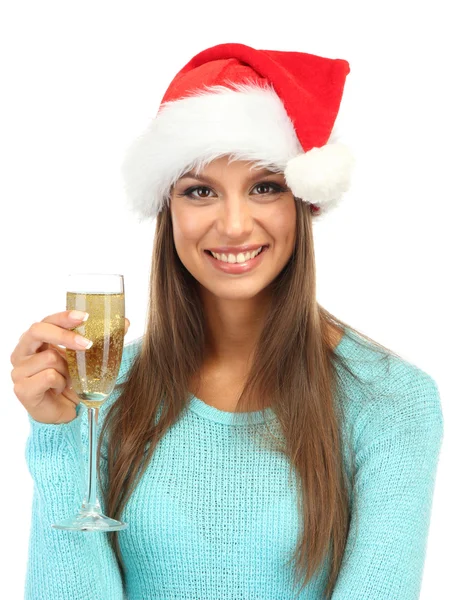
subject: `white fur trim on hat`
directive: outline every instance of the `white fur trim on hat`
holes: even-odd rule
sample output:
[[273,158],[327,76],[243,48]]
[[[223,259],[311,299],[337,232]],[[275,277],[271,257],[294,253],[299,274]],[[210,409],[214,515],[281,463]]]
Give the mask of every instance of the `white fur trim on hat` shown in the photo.
[[193,95],[174,101],[164,103],[146,130],[128,147],[122,167],[128,204],[133,213],[137,213],[139,221],[155,217],[169,199],[170,189],[180,176],[193,168],[200,172],[210,161],[228,154],[232,160],[246,160],[254,163],[253,168],[267,168],[286,173],[286,181],[295,196],[307,202],[317,202],[323,210],[338,200],[342,192],[346,190],[349,179],[344,175],[351,165],[348,156],[341,144],[317,149],[305,154],[297,137],[293,124],[277,94],[271,86],[262,87],[254,84],[233,84],[234,90],[224,86],[207,86]]
[[284,171],[285,180],[295,197],[300,198],[309,203],[319,206],[322,214],[337,206],[341,201],[343,193],[349,190],[352,170],[355,163],[354,156],[347,146],[341,143],[332,143],[319,148],[313,148],[306,153],[300,154],[289,161]]

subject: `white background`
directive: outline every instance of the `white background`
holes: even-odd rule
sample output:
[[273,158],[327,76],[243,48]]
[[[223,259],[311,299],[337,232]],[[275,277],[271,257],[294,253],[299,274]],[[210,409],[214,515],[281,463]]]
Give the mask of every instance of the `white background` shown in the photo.
[[[447,69],[448,48],[443,2],[318,2],[226,2],[198,1],[193,3],[28,1],[5,2],[0,15],[1,94],[0,127],[2,232],[1,239],[3,342],[0,347],[2,412],[1,459],[2,598],[22,599],[31,511],[32,483],[23,455],[29,428],[26,412],[14,394],[9,357],[22,333],[34,322],[65,309],[64,275],[71,271],[124,273],[126,290],[126,313],[131,322],[127,342],[143,334],[154,223],[138,224],[125,207],[120,168],[125,148],[153,118],[169,82],[195,53],[221,42],[241,42],[256,48],[300,51],[349,60],[350,67],[338,121],[340,138],[352,148],[358,160],[352,186],[340,208],[315,227],[319,302],[327,309],[429,373],[438,382],[444,411],[448,420],[447,227],[448,118]],[[445,438],[439,464],[421,598],[435,600],[447,596],[448,488],[448,444]]]

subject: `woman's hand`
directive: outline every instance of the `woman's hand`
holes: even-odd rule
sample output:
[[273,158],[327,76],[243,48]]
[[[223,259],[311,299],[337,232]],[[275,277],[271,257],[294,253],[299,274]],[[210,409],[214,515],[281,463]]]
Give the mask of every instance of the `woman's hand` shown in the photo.
[[[14,368],[11,373],[11,377],[14,384],[14,393],[34,420],[42,423],[55,424],[67,423],[76,418],[76,408],[80,401],[76,393],[70,388],[71,382],[69,374],[65,348],[59,348],[58,344],[73,350],[81,351],[86,349],[77,343],[76,338],[81,336],[71,329],[82,323],[82,319],[73,319],[69,316],[71,311],[65,311],[48,316],[40,322],[33,323],[29,329],[21,336],[9,359]],[[131,322],[125,317],[125,335]]]

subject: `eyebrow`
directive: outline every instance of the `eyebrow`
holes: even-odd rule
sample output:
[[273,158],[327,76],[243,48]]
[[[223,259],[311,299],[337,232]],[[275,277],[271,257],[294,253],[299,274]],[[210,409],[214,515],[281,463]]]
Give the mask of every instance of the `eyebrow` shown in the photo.
[[[213,184],[217,182],[214,179],[205,175],[196,176],[195,174],[190,171],[182,176],[177,180],[179,181],[185,178],[191,178],[197,180],[203,180]],[[276,172],[269,169],[264,169],[262,170],[258,170],[254,175],[249,178],[250,181],[263,177],[270,175],[283,175],[283,172]]]

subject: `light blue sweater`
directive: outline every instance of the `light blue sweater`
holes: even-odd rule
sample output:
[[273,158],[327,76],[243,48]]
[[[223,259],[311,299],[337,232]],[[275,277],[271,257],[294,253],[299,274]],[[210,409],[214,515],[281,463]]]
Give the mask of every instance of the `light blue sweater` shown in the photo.
[[[295,483],[288,480],[287,458],[254,442],[250,427],[261,427],[262,412],[255,413],[257,423],[248,426],[245,414],[223,412],[193,396],[181,419],[165,434],[121,518],[130,525],[119,533],[127,574],[124,590],[105,533],[63,531],[52,528],[50,524],[72,515],[80,506],[86,481],[80,467],[80,454],[87,449],[87,412],[83,407],[77,418],[68,424],[48,425],[30,419],[30,433],[26,447],[26,457],[34,488],[25,599],[42,600],[294,600],[297,589],[293,587],[293,571],[285,566],[301,529],[301,520],[297,518]],[[347,387],[345,440],[345,461],[352,446],[356,456],[358,531],[352,518],[345,556],[332,600],[414,600],[419,599],[437,467],[443,436],[443,417],[438,389],[432,377],[407,361],[393,357],[382,363],[374,349],[359,346],[353,333],[347,330],[337,349],[359,376],[370,379],[370,396],[349,380]],[[299,596],[300,600],[322,600],[327,576],[324,567]],[[122,380],[141,345],[141,338],[125,346],[118,381]],[[269,408],[268,416],[276,426],[277,418]],[[100,427],[107,407],[107,402],[100,411]]]

